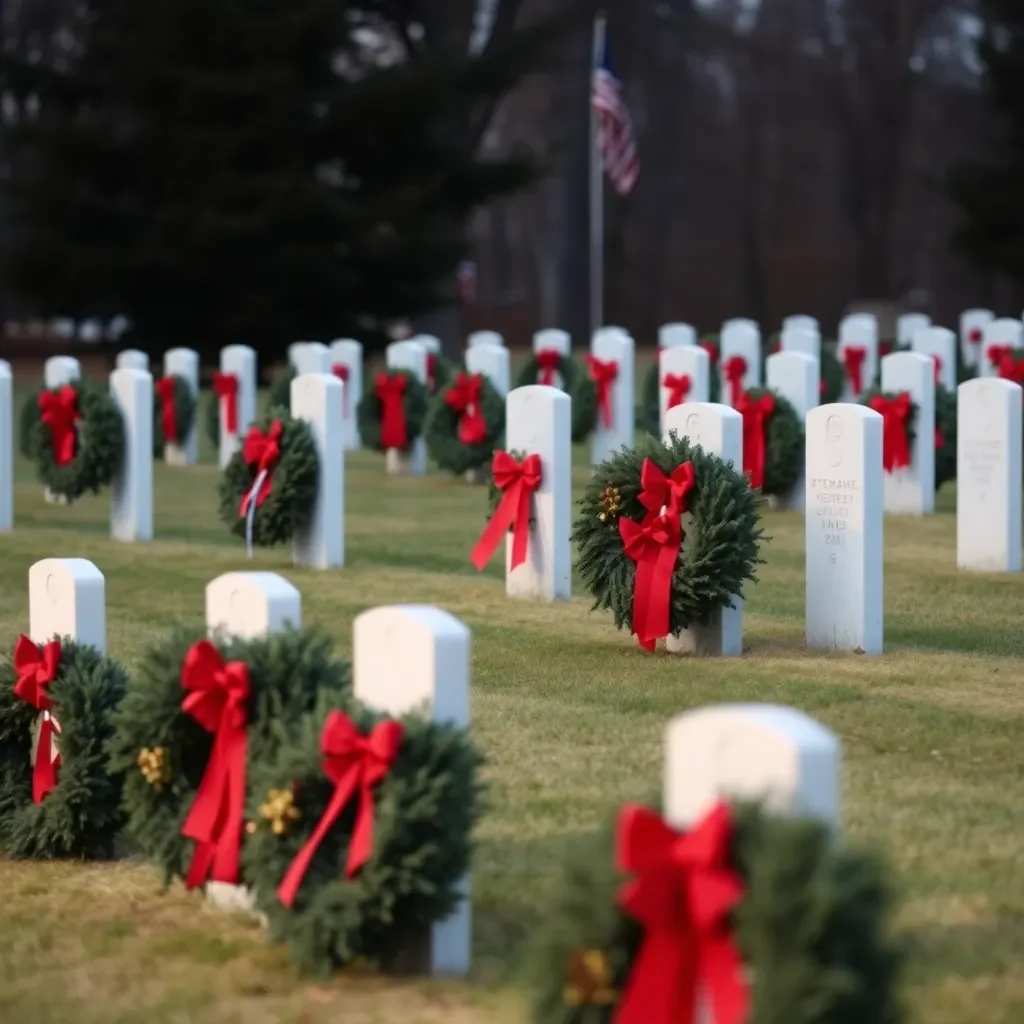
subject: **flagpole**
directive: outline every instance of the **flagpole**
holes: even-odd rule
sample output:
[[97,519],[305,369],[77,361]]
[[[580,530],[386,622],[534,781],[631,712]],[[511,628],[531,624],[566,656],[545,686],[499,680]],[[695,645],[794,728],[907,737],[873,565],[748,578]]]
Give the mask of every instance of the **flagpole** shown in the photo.
[[[590,234],[589,260],[590,266],[590,325],[591,335],[602,326],[604,277],[603,255],[604,243],[604,172],[598,144],[599,121],[591,97],[590,108],[589,194],[590,200],[589,226]],[[591,88],[605,48],[606,18],[604,12],[599,12],[595,18],[593,28],[593,46],[591,70]],[[588,338],[587,349],[591,345]]]

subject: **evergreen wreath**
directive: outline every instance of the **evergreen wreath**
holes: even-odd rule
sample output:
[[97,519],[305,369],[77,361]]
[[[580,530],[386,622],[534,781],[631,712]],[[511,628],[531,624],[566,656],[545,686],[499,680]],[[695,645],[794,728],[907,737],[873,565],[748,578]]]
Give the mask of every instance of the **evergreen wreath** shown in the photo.
[[[207,637],[205,627],[178,627],[147,650],[113,719],[114,734],[109,744],[109,769],[125,774],[123,804],[128,832],[146,856],[162,869],[165,885],[177,877],[184,879],[195,843],[181,835],[181,829],[194,802],[214,745],[214,736],[183,710],[182,668],[190,648]],[[331,639],[315,628],[291,629],[254,639],[216,637],[215,644],[225,662],[242,661],[248,668],[249,694],[245,704],[246,734],[246,789],[254,793],[249,766],[274,757],[280,745],[288,742],[288,729],[316,705],[318,694],[348,694],[351,685],[349,665],[334,658]]]
[[[557,371],[562,381],[562,390],[569,394],[572,402],[572,414],[571,435],[573,443],[579,443],[586,439],[594,429],[597,413],[597,392],[595,384],[578,362],[568,356],[560,356]],[[517,387],[537,385],[540,369],[536,352],[532,354],[521,370],[517,379]]]
[[89,491],[96,493],[111,483],[122,464],[125,447],[125,423],[119,407],[106,388],[86,379],[80,379],[62,387],[40,393],[37,403],[37,418],[32,428],[30,457],[36,462],[40,481],[54,494],[65,497],[68,502],[76,500]]
[[158,457],[163,454],[167,441],[164,419],[164,402],[159,390],[164,381],[169,380],[173,389],[172,397],[174,432],[177,439],[174,443],[183,446],[195,423],[197,402],[189,382],[179,374],[160,379],[154,388],[154,425],[153,430],[154,456]]
[[[886,865],[873,855],[839,846],[823,823],[770,815],[754,804],[731,806],[733,825],[729,864],[743,888],[730,920],[751,1000],[745,1024],[897,1024],[904,1017],[898,991],[904,952],[891,937],[892,885]],[[643,926],[621,909],[618,900],[628,877],[616,871],[613,826],[572,846],[546,916],[533,934],[526,970],[532,994],[532,1024],[613,1024],[645,938]]]
[[267,404],[269,409],[281,408],[290,411],[291,403],[291,384],[297,375],[295,368],[290,363],[276,375],[268,390],[268,397]]
[[822,343],[820,350],[820,404],[832,404],[840,401],[845,385],[845,372],[842,364],[836,355],[835,343]]
[[935,482],[936,492],[946,481],[955,480],[957,475],[957,401],[956,394],[938,383],[935,389],[936,432],[935,473]]
[[203,420],[204,430],[208,438],[215,449],[219,449],[221,428],[220,423],[220,400],[215,392],[211,390],[206,392],[203,400]]
[[[802,474],[805,454],[804,428],[793,406],[780,394],[761,388],[750,388],[745,393],[745,397],[755,402],[769,395],[774,401],[774,410],[766,420],[765,439],[764,480],[761,490],[765,495],[788,496]],[[752,461],[744,452],[744,466],[747,471]],[[749,443],[746,429],[744,435],[744,449]]]
[[[916,437],[918,409],[917,404],[909,400],[909,412],[904,425],[905,445],[908,457],[907,467],[909,466]],[[895,469],[905,468],[900,464],[899,451],[894,446],[884,423],[883,426],[883,466],[887,474]],[[873,400],[877,398],[890,402],[898,401],[906,392],[884,392],[877,388],[871,388],[862,393],[858,403],[870,408]]]
[[448,386],[439,391],[430,402],[424,428],[424,435],[429,454],[440,467],[458,475],[488,464],[505,432],[505,402],[485,374],[470,375],[461,370]]
[[39,405],[39,396],[47,389],[43,386],[38,384],[27,396],[22,406],[19,417],[19,452],[26,459],[32,459],[34,426],[38,423],[40,414]]
[[[321,694],[315,710],[299,719],[288,740],[269,756],[253,761],[243,873],[255,889],[258,909],[268,917],[272,940],[287,942],[295,965],[304,972],[323,975],[359,959],[385,970],[408,964],[424,948],[432,924],[449,916],[460,903],[459,882],[469,871],[472,831],[482,811],[478,773],[482,760],[464,730],[411,715],[400,719],[400,734],[388,720],[337,694]],[[337,787],[325,773],[325,752],[320,745],[326,722],[340,732],[342,716],[376,747],[390,731],[392,759],[372,789],[369,805],[364,812],[357,788],[316,849],[304,873],[288,870],[321,821]],[[359,814],[372,815],[372,843],[360,851],[352,838]]]
[[439,354],[428,352],[427,357],[427,384],[428,398],[437,395],[447,387],[455,373],[456,369],[450,360]]
[[[129,675],[122,666],[100,654],[93,646],[77,644],[68,638],[51,642],[59,649],[59,658],[49,671],[25,684],[38,689],[35,703],[14,691],[20,680],[34,666],[46,663],[45,648],[20,637],[13,659],[6,656],[0,664],[0,850],[14,858],[73,858],[100,859],[112,857],[122,826],[120,805],[123,776],[108,767],[104,748],[113,731],[112,715],[124,697]],[[32,760],[43,700],[59,730],[55,785],[35,802]]]
[[236,536],[247,538],[247,501],[264,469],[266,473],[255,496],[256,510],[252,520],[252,544],[261,547],[271,547],[291,540],[296,532],[308,524],[314,512],[320,470],[317,450],[309,425],[278,408],[262,417],[258,424],[252,425],[243,439],[241,448],[234,453],[224,471],[219,485],[220,517]]
[[646,459],[667,477],[688,462],[693,466],[694,483],[685,503],[684,534],[671,582],[667,631],[673,635],[698,624],[707,624],[716,612],[742,596],[744,583],[755,580],[762,535],[758,512],[763,500],[750,486],[747,478],[730,464],[673,432],[664,444],[651,437],[640,437],[634,449],[624,449],[596,467],[579,504],[579,516],[572,531],[578,547],[578,570],[585,587],[594,597],[593,609],[611,609],[616,627],[633,629],[633,604],[638,565],[626,553],[618,521],[628,518],[639,524],[648,511],[641,503],[641,473]]
[[385,451],[381,438],[382,434],[384,406],[377,394],[377,384],[383,380],[393,381],[400,377],[405,379],[405,388],[402,398],[402,405],[407,443],[405,450],[422,434],[428,406],[428,396],[426,386],[416,378],[413,373],[403,370],[387,370],[378,374],[369,388],[365,388],[356,409],[357,421],[363,446],[378,451]]

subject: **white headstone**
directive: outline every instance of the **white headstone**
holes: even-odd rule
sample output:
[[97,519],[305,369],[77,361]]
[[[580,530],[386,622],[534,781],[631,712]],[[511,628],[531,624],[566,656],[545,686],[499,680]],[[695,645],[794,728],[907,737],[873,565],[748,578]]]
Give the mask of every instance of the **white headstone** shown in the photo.
[[262,571],[225,573],[210,581],[205,587],[205,623],[210,634],[220,633],[245,639],[254,639],[281,631],[290,626],[296,628],[301,627],[301,594],[291,583],[276,573]]
[[153,381],[148,371],[136,369],[117,369],[110,376],[110,393],[121,412],[124,431],[124,457],[112,484],[110,527],[112,539],[124,542],[151,541],[153,536]]
[[292,368],[296,370],[299,354],[304,347],[310,343],[307,341],[300,341],[292,343],[288,346],[287,355],[288,361]]
[[[411,374],[427,387],[427,360],[428,350],[421,340],[426,336],[420,335],[418,340],[413,339],[390,343],[386,350],[386,365],[389,370],[401,370]],[[413,441],[411,446],[406,452],[390,448],[386,453],[386,465],[388,474],[421,476],[426,473],[427,460],[425,439],[421,436]]]
[[806,420],[806,496],[805,519],[806,637],[807,647],[881,654],[883,645],[883,523],[884,491],[882,462],[883,420],[878,413],[856,403],[835,403],[811,409]]
[[959,385],[957,396],[957,567],[963,569],[991,572],[1017,573],[1021,571],[1022,493],[1022,389],[1017,383],[999,378],[976,378]]
[[566,356],[571,355],[571,337],[565,330],[550,328],[535,332],[532,341],[532,349],[534,353],[547,349],[557,350],[561,355]]
[[956,349],[957,339],[953,331],[943,327],[929,326],[916,331],[912,343],[913,351],[932,359],[937,382],[951,392],[956,389],[957,383]]
[[486,377],[502,397],[509,393],[511,372],[509,350],[502,345],[478,344],[467,349],[465,359],[467,369],[470,374],[481,374]]
[[316,446],[319,465],[317,493],[312,518],[308,527],[296,533],[293,543],[293,559],[296,564],[323,569],[344,565],[344,451],[342,443],[342,412],[343,382],[329,373],[309,373],[294,377],[289,388],[292,418],[305,420],[309,425]]
[[343,446],[345,450],[357,450],[362,446],[356,414],[357,408],[363,394],[363,348],[361,343],[352,339],[338,339],[330,346],[331,364],[331,372],[343,380],[344,388],[342,400],[343,434]]
[[320,342],[308,342],[301,345],[294,354],[293,366],[297,375],[310,374],[331,374],[331,358],[328,346]]
[[[681,437],[688,437],[693,444],[699,444],[705,451],[731,463],[738,472],[743,472],[743,428],[742,415],[728,406],[715,403],[688,403],[667,411],[664,421],[663,439],[667,442],[670,434],[674,433]],[[665,649],[673,653],[690,653],[723,656],[742,656],[742,597],[734,596],[731,607],[722,608],[706,626],[696,626],[681,633],[679,637],[668,636]]]
[[988,323],[995,319],[995,315],[991,310],[974,308],[963,311],[960,318],[960,346],[961,358],[965,366],[972,367],[977,367],[980,361],[985,328]]
[[601,463],[624,447],[629,448],[633,446],[635,423],[635,358],[633,338],[625,332],[605,330],[596,333],[591,346],[591,355],[606,364],[615,364],[616,374],[608,389],[608,408],[610,412],[610,423],[606,423],[599,404],[591,440],[591,460],[594,465]]
[[737,356],[744,360],[745,366],[742,378],[742,387],[744,391],[761,385],[761,337],[759,328],[754,321],[742,319],[728,321],[723,325],[720,335],[720,352],[719,367],[721,388],[720,392],[722,403],[732,406],[732,396],[727,371],[730,359]]
[[0,360],[0,532],[6,532],[13,529],[13,442],[14,424],[13,401],[13,384],[10,366],[6,361]]
[[689,829],[721,799],[762,802],[768,812],[782,816],[815,818],[838,831],[841,771],[841,743],[835,734],[800,710],[772,704],[727,704],[701,708],[677,715],[666,729],[667,750],[663,796],[666,820],[677,829]]
[[915,336],[918,331],[931,327],[931,317],[918,313],[908,313],[898,316],[896,324],[897,344],[902,345],[913,345]]
[[409,341],[416,342],[423,346],[428,353],[435,355],[441,354],[442,346],[440,339],[432,335],[426,334],[415,334]]
[[44,384],[47,389],[53,389],[61,387],[73,381],[80,379],[81,371],[79,361],[73,357],[65,356],[53,356],[46,360],[44,366]]
[[534,524],[531,528],[526,562],[512,570],[512,541],[511,534],[506,541],[506,592],[508,596],[552,601],[571,598],[571,542],[572,490],[571,399],[565,392],[552,387],[530,385],[512,390],[506,398],[506,450],[540,455],[542,466],[541,483],[532,500]]
[[504,338],[499,332],[487,330],[471,332],[467,340],[467,348],[471,349],[481,345],[489,345],[504,346]]
[[989,321],[983,328],[982,357],[978,373],[982,376],[998,376],[997,365],[989,353],[993,347],[1000,346],[1021,347],[1024,343],[1024,321],[1008,318],[1002,318]]
[[[373,609],[357,616],[354,623],[353,656],[353,685],[355,698],[373,709],[395,717],[421,710],[434,721],[468,729],[470,724],[470,632],[462,622],[439,608],[419,605],[400,605]],[[464,898],[450,918],[432,925],[429,943],[429,973],[433,976],[464,976],[469,972],[471,953],[471,907],[468,877],[459,886]]]
[[679,346],[697,346],[698,336],[695,327],[687,323],[666,323],[659,328],[658,337],[659,348],[667,348]]
[[[808,412],[819,404],[819,363],[811,356],[797,352],[783,351],[768,357],[766,361],[767,388],[784,398],[793,406],[800,422],[805,423]],[[791,493],[780,504],[788,508],[803,511],[805,506],[805,484],[802,472]]]
[[[674,400],[682,398],[681,405],[690,402],[704,403],[708,401],[710,381],[710,360],[706,351],[696,345],[673,345],[659,350],[659,422],[661,426],[661,434],[665,434],[665,417]],[[687,392],[685,385],[687,378],[690,384]]]
[[821,335],[817,327],[809,327],[798,325],[785,325],[780,337],[780,351],[785,352],[794,352],[809,356],[819,363],[821,356]]
[[94,647],[103,655],[106,651],[105,583],[103,575],[91,561],[80,558],[47,558],[33,564],[29,570],[29,638],[38,644],[45,643],[56,637],[68,636],[80,644]]
[[219,463],[222,469],[226,467],[235,451],[239,449],[249,427],[256,420],[256,394],[257,384],[256,353],[251,347],[243,345],[232,345],[222,349],[220,355],[220,370],[222,374],[232,375],[239,381],[236,399],[237,417],[237,433],[229,434],[227,427],[228,401],[220,400],[220,440]]
[[796,314],[788,316],[784,319],[782,329],[783,334],[788,330],[808,330],[820,335],[820,328],[819,321],[814,316]]
[[146,353],[135,349],[128,349],[122,351],[117,355],[115,369],[133,369],[149,372],[149,358]]
[[[167,351],[164,356],[163,367],[164,377],[178,376],[186,380],[197,403],[199,399],[199,354],[193,349],[178,347]],[[165,459],[168,464],[177,466],[196,464],[198,456],[196,424],[197,415],[183,444],[165,444]]]
[[[878,325],[877,320],[873,314],[851,314],[840,322],[837,355],[846,375],[842,397],[843,401],[856,401],[860,394],[872,387],[878,373],[879,348]],[[855,382],[847,368],[846,349],[863,350],[863,355],[860,362],[861,377],[859,391],[855,386]]]
[[885,357],[882,361],[881,391],[895,393],[908,392],[917,409],[914,443],[911,447],[911,465],[885,474],[885,512],[926,515],[934,511],[935,485],[935,405],[934,360],[914,352],[898,352]]

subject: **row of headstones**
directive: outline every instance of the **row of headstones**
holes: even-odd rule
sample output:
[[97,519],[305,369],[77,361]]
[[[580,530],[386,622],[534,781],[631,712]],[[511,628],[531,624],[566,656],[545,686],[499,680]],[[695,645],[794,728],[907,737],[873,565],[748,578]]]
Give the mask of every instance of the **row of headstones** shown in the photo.
[[[838,829],[842,746],[834,733],[799,710],[765,703],[707,706],[680,714],[667,724],[663,798],[665,818],[676,828],[687,829],[721,799],[761,800],[772,813],[817,818]],[[357,615],[353,629],[353,686],[356,699],[392,717],[418,711],[463,729],[470,728],[471,692],[470,630],[458,619],[436,606],[398,605],[375,608]],[[99,569],[89,560],[52,558],[35,563],[29,570],[29,637],[39,644],[61,636],[106,652],[105,580]],[[254,638],[301,625],[301,594],[290,582],[277,574],[236,572],[223,575],[206,585],[205,620],[209,633]],[[431,927],[429,961],[431,974],[461,976],[469,972],[471,961],[471,897],[468,877],[461,886],[464,898],[451,916]],[[212,904],[230,910],[252,906],[249,894],[237,886],[209,883],[206,894]]]

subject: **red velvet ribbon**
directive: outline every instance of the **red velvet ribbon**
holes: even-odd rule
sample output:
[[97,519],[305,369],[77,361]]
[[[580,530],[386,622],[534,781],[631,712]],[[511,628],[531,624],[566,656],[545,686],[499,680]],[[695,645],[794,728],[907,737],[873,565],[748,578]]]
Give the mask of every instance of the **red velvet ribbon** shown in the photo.
[[437,359],[436,354],[432,352],[428,352],[426,356],[426,370],[428,394],[434,394],[436,383],[436,377]]
[[744,357],[737,355],[728,358],[723,365],[723,372],[726,380],[730,387],[730,404],[735,408],[743,393],[743,379],[747,369],[747,362]]
[[699,347],[703,349],[708,355],[709,361],[709,366],[713,368],[717,366],[719,355],[718,345],[714,342],[709,340],[700,342]]
[[15,695],[37,709],[41,715],[40,727],[35,753],[32,781],[34,804],[40,804],[48,793],[57,785],[57,770],[60,764],[60,755],[53,756],[53,742],[60,729],[51,713],[52,703],[46,692],[47,685],[55,680],[61,657],[61,646],[58,640],[49,641],[41,649],[25,635],[19,635],[14,650],[13,665],[17,678],[14,688]]
[[691,390],[692,383],[690,375],[684,374],[667,373],[663,378],[661,385],[669,391],[667,409],[674,408],[679,405],[684,404]]
[[526,562],[528,549],[530,512],[532,495],[538,490],[542,481],[542,464],[539,454],[528,455],[520,462],[507,452],[498,450],[494,455],[492,462],[492,473],[495,485],[502,493],[501,500],[471,554],[471,563],[481,572],[498,546],[503,535],[511,528],[513,532],[511,570]]
[[224,405],[225,413],[225,428],[227,433],[232,436],[236,436],[238,432],[238,404],[239,380],[237,374],[214,371],[212,383],[214,392]]
[[936,385],[940,384],[943,365],[943,359],[938,355],[933,353],[934,373],[934,381]]
[[157,396],[161,402],[161,419],[164,437],[166,442],[174,444],[178,442],[174,400],[175,388],[174,376],[165,376],[156,382],[155,389]]
[[743,962],[733,934],[731,915],[744,896],[744,882],[731,866],[733,823],[729,806],[719,802],[689,833],[677,833],[649,808],[628,805],[621,811],[617,831],[617,860],[619,869],[636,876],[619,890],[619,907],[643,926],[645,935],[613,1018],[614,1024],[697,1024],[698,1000],[704,995],[709,1002],[713,1024],[742,1024],[749,1019],[751,996],[743,977]]
[[998,374],[1001,378],[1010,380],[1020,385],[1024,385],[1024,359],[1014,359],[1011,346],[1006,346],[1007,350],[998,363]]
[[[254,498],[257,509],[266,499],[272,491],[272,471],[280,456],[280,444],[283,428],[281,420],[274,420],[266,432],[254,425],[250,427],[243,444],[242,455],[245,462],[251,469],[254,483],[261,473],[267,472]],[[247,513],[252,493],[251,489],[243,497],[240,504],[239,515],[244,517]]]
[[536,354],[538,370],[538,383],[547,386],[554,386],[555,380],[555,374],[559,368],[562,356],[558,350],[553,348],[540,349]]
[[850,383],[854,396],[859,396],[863,390],[863,369],[867,354],[867,349],[862,346],[847,346],[843,348],[842,353],[846,376]]
[[640,645],[649,651],[654,651],[657,639],[669,634],[672,578],[683,538],[680,517],[686,510],[686,497],[696,484],[692,462],[679,465],[669,477],[651,460],[645,458],[641,471],[641,490],[639,501],[649,511],[640,522],[625,518],[619,519],[619,530],[624,552],[636,565],[633,596],[632,627]]
[[987,357],[994,368],[998,369],[1003,360],[1012,356],[1013,347],[1008,344],[997,344],[990,346],[987,350]]
[[968,340],[970,344],[977,346],[983,341],[983,332],[981,328],[975,327],[968,332]]
[[611,404],[612,386],[618,376],[618,363],[613,360],[603,360],[588,353],[586,357],[590,379],[595,383],[597,395],[597,402],[603,428],[608,430],[612,425],[612,409]]
[[78,392],[73,385],[64,385],[57,390],[40,392],[38,402],[42,421],[50,430],[52,448],[56,465],[61,466],[71,463],[74,458],[77,435],[75,423],[80,419],[77,407]]
[[487,429],[481,406],[481,398],[483,379],[481,374],[470,374],[460,371],[457,375],[454,383],[445,396],[445,403],[460,417],[457,432],[459,443],[469,445],[481,444],[487,439]]
[[343,392],[343,415],[347,417],[349,413],[349,390],[348,386],[350,374],[348,365],[342,363],[332,364],[331,370],[333,375],[342,381],[344,385]]
[[214,736],[211,752],[194,800],[180,833],[197,844],[184,882],[187,888],[194,888],[208,880],[236,884],[239,878],[240,848],[244,819],[247,736],[246,731],[247,713],[246,704],[250,691],[249,670],[244,662],[227,662],[209,640],[200,640],[189,649],[182,666],[182,684],[187,693],[182,702],[182,710]]
[[399,449],[404,450],[409,446],[409,441],[404,406],[404,396],[407,386],[407,380],[404,374],[389,375],[381,372],[375,379],[375,392],[381,407],[381,447],[385,449]]
[[908,392],[904,392],[892,399],[877,395],[870,400],[870,408],[883,415],[883,467],[886,473],[891,473],[895,470],[909,467],[911,463],[910,451],[907,436],[907,423],[912,407],[911,398]]
[[767,439],[766,432],[767,424],[775,410],[775,397],[766,393],[756,400],[751,398],[748,393],[744,393],[736,407],[743,418],[743,468],[749,474],[751,487],[755,489],[764,489]]
[[335,709],[328,716],[321,734],[322,765],[324,773],[336,787],[313,833],[290,864],[277,890],[278,899],[287,909],[292,907],[304,877],[318,848],[353,796],[359,792],[359,805],[346,860],[346,878],[352,879],[371,856],[373,845],[373,787],[385,777],[395,762],[403,737],[403,726],[393,720],[377,724],[368,737],[362,735],[348,716]]

